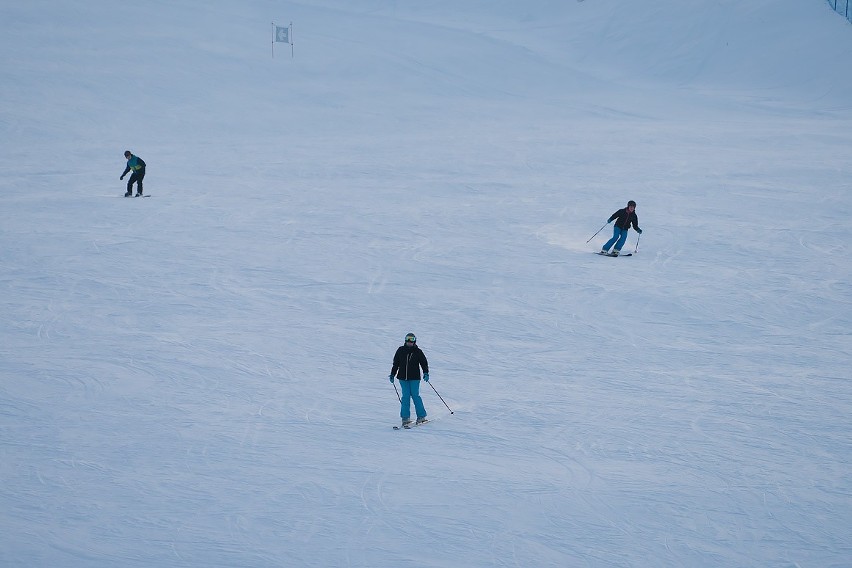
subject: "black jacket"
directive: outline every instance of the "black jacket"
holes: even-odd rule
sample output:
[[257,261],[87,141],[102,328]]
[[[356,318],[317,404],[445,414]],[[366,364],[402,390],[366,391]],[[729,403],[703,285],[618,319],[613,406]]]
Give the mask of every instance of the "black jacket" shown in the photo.
[[394,356],[391,374],[400,380],[421,380],[420,368],[424,373],[428,373],[428,362],[426,357],[416,344],[411,346],[402,345],[397,350]]
[[638,218],[635,212],[630,213],[626,207],[615,212],[608,220],[610,222],[615,219],[615,225],[620,228],[625,230],[629,229],[632,223],[634,229],[641,233],[641,230],[638,225]]

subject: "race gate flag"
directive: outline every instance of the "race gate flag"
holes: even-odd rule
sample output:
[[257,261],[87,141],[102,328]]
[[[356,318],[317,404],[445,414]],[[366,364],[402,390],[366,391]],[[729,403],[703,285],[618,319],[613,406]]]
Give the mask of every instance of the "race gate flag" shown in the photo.
[[291,58],[293,55],[293,49],[292,32],[293,26],[291,21],[290,26],[279,26],[272,22],[273,33],[272,48],[272,56],[274,59],[274,53],[275,43],[285,43],[291,45]]
[[289,36],[289,27],[275,26],[275,41],[282,43],[290,43]]

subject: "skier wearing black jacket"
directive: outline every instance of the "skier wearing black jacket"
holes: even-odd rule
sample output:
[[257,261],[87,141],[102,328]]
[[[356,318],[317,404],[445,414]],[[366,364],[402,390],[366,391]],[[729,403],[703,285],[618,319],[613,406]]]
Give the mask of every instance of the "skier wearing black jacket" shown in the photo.
[[396,350],[389,379],[392,384],[395,377],[399,380],[402,393],[400,415],[403,427],[410,425],[410,403],[413,398],[415,408],[417,424],[425,422],[427,414],[419,392],[421,375],[419,370],[423,369],[423,380],[429,382],[428,362],[424,353],[416,344],[416,336],[412,333],[408,333],[405,337],[405,343]]
[[614,246],[611,255],[618,256],[622,247],[626,241],[629,229],[631,225],[639,234],[643,234],[638,225],[638,218],[635,212],[636,202],[630,199],[626,207],[617,211],[608,219],[607,224],[615,220],[613,231],[613,237],[602,247],[601,254],[610,254],[608,250]]

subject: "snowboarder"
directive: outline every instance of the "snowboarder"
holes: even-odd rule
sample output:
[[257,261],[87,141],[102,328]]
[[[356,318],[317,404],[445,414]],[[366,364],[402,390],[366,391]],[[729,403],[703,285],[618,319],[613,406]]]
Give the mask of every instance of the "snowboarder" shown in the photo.
[[145,174],[146,163],[140,157],[133,155],[129,150],[124,152],[124,155],[127,160],[127,166],[120,178],[121,181],[127,173],[133,170],[131,176],[128,181],[125,197],[132,197],[132,186],[135,181],[137,184],[137,192],[136,197],[141,197],[143,193],[143,181]]
[[[626,208],[618,210],[608,219],[607,224],[615,220],[613,232],[613,236],[601,249],[600,254],[609,254],[612,256],[618,256],[627,238],[628,232],[631,225],[641,235],[643,231],[638,227],[638,218],[635,212],[636,202],[632,200],[629,200]],[[612,253],[608,251],[614,246]]]
[[428,362],[424,353],[416,344],[416,336],[412,333],[408,333],[405,337],[404,344],[396,350],[389,379],[392,385],[395,377],[399,380],[402,393],[400,415],[403,427],[410,427],[411,422],[410,413],[410,403],[413,398],[416,414],[416,424],[425,423],[427,414],[422,399],[419,393],[421,376],[420,370],[423,370],[423,380],[429,382]]

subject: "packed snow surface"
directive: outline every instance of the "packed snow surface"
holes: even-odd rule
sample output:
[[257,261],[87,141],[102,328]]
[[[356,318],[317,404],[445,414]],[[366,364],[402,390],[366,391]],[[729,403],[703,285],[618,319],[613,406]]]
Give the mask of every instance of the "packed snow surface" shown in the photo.
[[[852,249],[852,26],[821,0],[584,0],[440,0],[416,2],[385,0],[63,2],[33,0],[0,4],[0,564],[12,567],[749,567],[848,567],[852,561]],[[387,379],[394,351],[411,330],[429,359],[431,382],[420,387],[432,423],[409,431],[393,431],[401,416],[396,392]],[[621,259],[593,255],[613,232],[606,219],[634,199],[643,235],[631,231]],[[126,149],[146,160],[145,199],[124,199]],[[272,42],[272,24],[293,27],[294,46]]]

